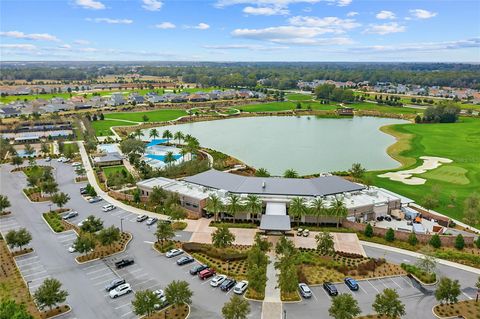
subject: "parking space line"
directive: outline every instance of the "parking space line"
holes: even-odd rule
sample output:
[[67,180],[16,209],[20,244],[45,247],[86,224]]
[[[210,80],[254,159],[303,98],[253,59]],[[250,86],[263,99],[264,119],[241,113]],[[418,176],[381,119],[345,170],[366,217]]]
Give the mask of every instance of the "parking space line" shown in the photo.
[[139,275],[134,278],[137,279],[142,278],[149,275],[145,273],[143,273]]
[[82,270],[85,270],[99,266],[103,266],[103,264],[94,264],[96,265],[87,266],[89,267],[82,268]]
[[104,284],[113,280],[113,279],[117,279],[115,278],[117,277],[113,278],[103,281],[95,283],[94,286],[96,286]]
[[203,285],[211,281],[213,278],[212,278],[208,280],[207,280],[200,284]]
[[410,287],[415,288],[411,283],[412,282],[410,282],[402,276],[399,278],[402,278]]
[[131,302],[124,304],[120,306],[113,308],[117,310],[118,309],[122,308],[126,306],[131,305]]
[[112,273],[111,272],[98,276],[90,278],[92,280],[98,279],[106,276],[112,275]]
[[393,280],[393,278],[389,278],[392,282],[396,284],[400,289],[403,289],[400,285]]
[[380,282],[387,288],[389,288],[384,282],[383,280],[379,279],[376,280]]
[[23,275],[24,278],[38,275],[39,274],[46,273],[46,270],[44,269],[40,271],[39,271],[29,274]]
[[468,298],[470,300],[471,300],[473,299],[474,298],[464,292],[463,290],[462,293],[462,294]]
[[141,282],[136,284],[137,286],[138,284],[138,286],[143,284],[151,280],[152,279],[149,279],[145,280]]
[[101,271],[110,270],[107,268],[102,268],[100,269],[91,271],[86,273],[88,275],[90,275]]
[[136,269],[134,270],[129,272],[129,274],[133,274],[143,270],[142,268],[138,268],[140,269]]
[[358,285],[361,290],[365,293],[368,294],[366,290],[359,284],[360,285]]
[[38,265],[40,266],[36,266],[28,269],[21,269],[20,267],[20,270],[22,273],[28,271],[40,268],[41,268],[45,267],[42,265]]
[[325,290],[325,288],[324,290],[322,286],[320,289],[322,291],[323,291],[326,296],[330,298],[330,296]]
[[120,210],[111,214],[112,216],[116,216],[126,211]]
[[47,275],[45,276],[44,276],[30,280],[33,281],[38,281],[51,276]]
[[132,313],[132,311],[130,311],[126,313],[120,316],[122,317],[126,316]]
[[17,263],[19,262],[23,262],[29,260],[39,258],[39,256],[32,256],[34,257],[30,257],[22,259],[17,259]]
[[377,291],[378,294],[379,292],[379,291],[369,280],[365,280]]

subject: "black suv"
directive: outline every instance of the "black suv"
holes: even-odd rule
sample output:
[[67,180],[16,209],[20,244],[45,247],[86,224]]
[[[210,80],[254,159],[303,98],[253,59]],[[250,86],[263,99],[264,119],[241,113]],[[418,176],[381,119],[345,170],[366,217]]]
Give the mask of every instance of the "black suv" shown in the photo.
[[199,265],[194,267],[189,271],[191,275],[196,275],[203,270],[207,269],[209,267],[206,265]]
[[106,291],[108,292],[116,288],[121,285],[126,283],[126,281],[125,280],[121,278],[119,278],[112,280],[110,283],[105,286]]
[[220,289],[225,292],[228,291],[236,285],[236,281],[233,279],[228,278],[220,285]]
[[134,259],[132,258],[126,258],[119,261],[115,262],[115,265],[117,269],[123,268],[130,265],[134,264]]
[[330,282],[324,282],[323,287],[327,292],[330,296],[337,296],[338,294],[338,292],[334,284]]

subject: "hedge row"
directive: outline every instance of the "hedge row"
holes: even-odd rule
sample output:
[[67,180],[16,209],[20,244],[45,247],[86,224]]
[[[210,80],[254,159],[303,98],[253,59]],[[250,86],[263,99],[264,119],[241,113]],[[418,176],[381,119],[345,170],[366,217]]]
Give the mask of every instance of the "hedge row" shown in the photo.
[[203,253],[210,257],[222,260],[223,261],[232,261],[243,260],[247,258],[247,251],[241,251],[234,249],[230,248],[220,249],[216,248],[211,245],[198,243],[188,242],[190,243],[183,243],[182,246],[183,249],[188,252],[198,252]]

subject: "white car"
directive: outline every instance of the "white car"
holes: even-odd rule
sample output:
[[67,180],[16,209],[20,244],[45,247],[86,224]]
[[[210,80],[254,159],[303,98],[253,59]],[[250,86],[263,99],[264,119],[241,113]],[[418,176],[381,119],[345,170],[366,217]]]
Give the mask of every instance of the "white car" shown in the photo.
[[102,211],[107,212],[115,209],[116,208],[115,206],[111,204],[107,204],[107,205],[102,206]]
[[110,291],[109,294],[112,299],[132,292],[132,290],[130,284],[126,283],[125,283]]
[[79,162],[75,162],[71,164],[73,167],[77,167],[83,165]]
[[85,221],[87,221],[87,219],[85,219],[81,221],[77,224],[79,226],[77,227],[82,227]]
[[76,252],[76,250],[74,246],[73,245],[68,248],[68,252],[72,253]]
[[248,282],[249,281],[243,280],[239,282],[235,285],[235,286],[233,290],[234,293],[237,294],[241,295],[242,294],[245,292],[248,286]]
[[57,162],[62,162],[67,159],[64,157],[59,157],[57,160]]
[[164,293],[165,292],[161,289],[156,289],[158,290],[154,290],[153,293],[156,294],[158,298],[161,298],[165,296]]
[[227,276],[225,275],[217,275],[210,281],[210,285],[213,287],[217,287],[226,280]]
[[181,254],[183,254],[183,250],[179,249],[173,249],[171,250],[166,253],[166,257],[169,258],[171,258],[177,256]]

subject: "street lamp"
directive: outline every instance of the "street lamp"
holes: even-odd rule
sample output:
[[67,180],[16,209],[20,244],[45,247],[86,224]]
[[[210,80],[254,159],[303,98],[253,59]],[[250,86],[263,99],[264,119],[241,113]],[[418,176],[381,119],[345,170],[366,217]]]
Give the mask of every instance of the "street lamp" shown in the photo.
[[52,203],[47,204],[49,205],[49,210],[51,213],[52,209],[51,211]]
[[286,310],[282,311],[284,312],[284,318],[282,319],[286,319],[287,318],[287,314]]
[[120,219],[121,225],[121,233],[123,233],[123,222],[124,218],[122,218]]
[[26,282],[27,286],[27,290],[29,291],[30,294],[30,291],[29,284],[33,282],[30,280]]

